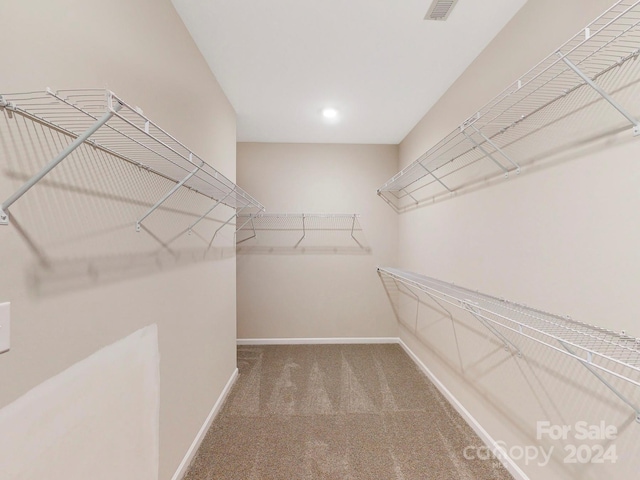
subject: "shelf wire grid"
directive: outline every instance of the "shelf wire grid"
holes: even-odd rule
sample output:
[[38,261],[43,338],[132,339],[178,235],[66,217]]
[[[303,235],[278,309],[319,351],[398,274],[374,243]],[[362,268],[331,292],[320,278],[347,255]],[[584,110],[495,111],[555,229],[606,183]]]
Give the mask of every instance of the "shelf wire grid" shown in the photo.
[[[571,139],[576,142],[619,131],[630,123],[611,106],[564,62],[563,58],[568,59],[622,105],[635,105],[640,72],[638,57],[640,53],[640,1],[623,0],[616,3],[608,10],[558,49],[527,72],[416,160],[398,173],[378,189],[378,193],[388,192],[399,200],[438,182],[431,174],[447,184],[450,190],[456,190],[455,177],[462,170],[483,160],[486,165],[498,172],[508,173],[519,170],[519,166],[537,156],[543,155]],[[551,141],[538,134],[553,130],[555,138]],[[585,118],[597,119],[585,123]]]
[[[260,213],[253,215],[243,213],[238,216],[238,221],[243,225],[238,231],[285,231],[300,231],[304,229],[308,231],[318,230],[321,231],[362,231],[359,221],[360,214],[309,214],[287,213]],[[247,221],[251,218],[252,222]]]
[[82,89],[53,91],[49,89],[43,92],[35,92],[0,94],[0,98],[5,109],[25,116],[74,138],[86,131],[100,118],[110,110],[114,116],[93,134],[86,143],[177,183],[184,179],[188,174],[199,169],[183,186],[234,208],[252,208],[265,210],[260,203],[171,135],[147,118],[139,109],[132,107],[112,92],[102,89]]
[[[474,314],[493,324],[535,341],[578,360],[588,366],[593,367],[640,387],[638,376],[640,372],[640,339],[629,336],[622,332],[617,332],[525,306],[422,275],[394,268],[378,268],[380,273],[405,285],[422,291],[440,300]],[[621,368],[611,368],[609,361]]]

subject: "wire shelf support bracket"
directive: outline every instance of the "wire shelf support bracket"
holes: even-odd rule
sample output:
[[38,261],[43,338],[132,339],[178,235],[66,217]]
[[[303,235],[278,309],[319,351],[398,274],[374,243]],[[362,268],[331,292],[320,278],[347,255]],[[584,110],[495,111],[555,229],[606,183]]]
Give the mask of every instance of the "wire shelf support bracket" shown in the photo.
[[[236,239],[236,244],[238,244],[251,239],[257,237],[257,235],[254,220],[254,215],[250,213],[248,220],[243,223],[240,227],[236,229],[235,233]],[[237,235],[247,223],[251,223],[251,226],[253,234],[250,236],[239,241],[237,239]]]
[[194,153],[183,144],[144,115],[140,108],[131,106],[111,91],[102,89],[52,90],[48,88],[43,92],[10,93],[0,95],[0,111],[5,110],[11,115],[15,113],[32,120],[74,139],[59,154],[0,205],[0,225],[9,225],[9,208],[75,150],[85,143],[175,183],[171,189],[143,215],[135,221],[136,231],[140,231],[143,221],[147,218],[183,186],[217,202],[210,210],[189,228],[189,230],[219,205],[223,204],[236,210],[248,209],[262,212],[265,208],[250,195]]
[[429,277],[398,269],[378,267],[378,271],[381,276],[385,276],[408,287],[422,292],[438,303],[442,302],[452,305],[469,313],[501,341],[507,350],[512,347],[518,356],[522,357],[522,352],[503,332],[508,331],[543,345],[578,361],[621,400],[634,410],[636,422],[640,423],[640,407],[617,389],[602,373],[608,374],[640,388],[640,339],[629,336],[624,332],[616,332],[532,308]]
[[[90,127],[79,136],[44,167],[19,188],[16,192],[4,201],[0,206],[0,225],[9,225],[8,208],[18,200],[30,189],[40,181],[75,150],[92,136],[95,132],[109,121],[123,106],[118,102],[110,106],[109,110]],[[0,94],[0,107],[7,108],[12,111],[17,111],[16,105],[6,101]]]
[[517,346],[496,329],[493,325],[485,320],[479,312],[475,310],[473,306],[471,301],[462,301],[461,303],[463,308],[473,316],[480,323],[503,343],[506,351],[510,351],[510,347],[514,349],[518,357],[522,357],[522,354],[518,346]]
[[[502,149],[497,145],[471,122],[468,126],[471,128],[479,135],[483,138],[483,142],[485,142],[495,149],[495,151],[507,160],[516,170],[516,174],[520,174],[521,170],[519,165]],[[478,144],[470,135],[466,134],[464,126],[461,126],[462,133],[479,149],[489,158],[505,172],[505,178],[507,178],[509,174],[509,169],[505,167],[493,157],[493,155],[484,148],[482,143]]]
[[[136,222],[136,232],[140,232],[142,222],[163,204],[167,200],[174,194],[190,179],[204,166],[204,161],[192,171],[183,179],[180,181],[169,191],[150,209],[139,219]],[[192,155],[190,155],[190,161],[192,161]]]
[[[427,174],[431,176],[447,190],[451,193],[453,193],[453,190],[447,186],[444,182],[425,166],[422,162],[418,162],[418,163],[427,173]],[[411,197],[416,203],[420,203],[411,195],[411,193],[406,190],[407,189],[402,189],[405,193]]]
[[201,221],[205,218],[219,205],[230,195],[231,195],[232,191],[228,193],[223,197],[215,202],[213,206],[208,210],[193,223],[188,227],[188,232],[189,236],[192,232],[192,229]]
[[[633,127],[633,135],[636,136],[640,135],[640,121],[632,115],[610,95],[599,86],[576,65],[570,60],[559,50],[557,54],[565,64],[579,76],[582,80],[602,97],[631,123]],[[589,35],[588,29],[587,28],[585,37]]]

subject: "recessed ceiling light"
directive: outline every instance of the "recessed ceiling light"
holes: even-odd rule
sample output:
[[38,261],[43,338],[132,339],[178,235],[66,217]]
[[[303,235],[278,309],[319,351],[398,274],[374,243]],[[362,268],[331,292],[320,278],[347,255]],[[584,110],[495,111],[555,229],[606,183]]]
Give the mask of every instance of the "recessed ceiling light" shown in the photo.
[[325,118],[330,119],[336,119],[338,116],[338,112],[336,109],[332,108],[325,108],[322,110],[322,114]]

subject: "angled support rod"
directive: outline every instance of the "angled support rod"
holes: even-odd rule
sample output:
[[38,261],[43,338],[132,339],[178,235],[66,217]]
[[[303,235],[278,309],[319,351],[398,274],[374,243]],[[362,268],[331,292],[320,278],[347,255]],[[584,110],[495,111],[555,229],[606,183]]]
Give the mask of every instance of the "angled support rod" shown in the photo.
[[251,222],[253,233],[253,237],[251,238],[255,238],[257,235],[254,222],[253,215],[251,218]]
[[69,155],[112,118],[115,113],[121,109],[122,105],[116,101],[112,108],[108,111],[88,129],[80,135],[52,160],[41,170],[33,176],[11,196],[4,202],[0,206],[0,225],[8,225],[9,221],[8,214],[8,208],[19,199],[31,188],[41,180]]
[[[403,197],[401,197],[393,191],[386,192],[392,195],[398,200]],[[406,190],[405,189],[401,189],[400,192],[405,191],[406,193]],[[408,195],[408,192],[407,193]]]
[[210,247],[218,232],[240,214],[248,205],[245,205],[238,211],[233,215],[226,221],[215,231],[213,236],[210,242],[209,247]]
[[640,423],[640,408],[629,400],[618,390],[612,385],[601,375],[590,366],[591,360],[591,353],[588,351],[588,357],[585,361],[578,355],[566,344],[558,339],[561,346],[570,354],[580,360],[577,360],[620,399],[634,410],[636,414],[636,422]]
[[204,214],[188,227],[188,229],[189,235],[194,227],[201,221],[211,213],[214,209],[234,192],[234,190],[232,190],[228,193],[222,198],[216,201],[216,203]]
[[598,85],[565,56],[561,52],[557,52],[557,54],[566,65],[572,70],[609,103],[633,125],[633,132],[634,136],[640,135],[640,122]]
[[305,239],[306,235],[306,233],[305,214],[302,214],[302,215],[303,235],[299,241],[295,244],[294,248],[295,248]]
[[419,165],[430,175],[439,183],[446,189],[450,192],[453,193],[453,192],[447,185],[443,183],[441,179],[438,177],[431,171],[421,162],[418,162]]
[[357,240],[354,234],[355,225],[357,217],[357,214],[354,214],[352,218],[351,236],[354,241],[359,245],[361,246],[360,242]]
[[[236,229],[235,233],[236,233],[242,229],[246,224],[250,222],[253,224],[253,214],[250,214],[249,217],[241,226]],[[254,229],[254,235],[255,233],[255,227]]]
[[488,158],[492,160],[504,173],[507,178],[509,171],[499,162],[480,144],[475,141],[470,135],[466,133],[465,129],[461,126],[461,131],[464,136],[477,148]]
[[[416,302],[416,315],[414,325],[414,332],[417,333],[418,329],[418,323],[420,304],[420,300],[418,295],[414,292],[406,285],[404,283],[400,282],[400,284],[404,285],[405,287],[406,292],[415,298]],[[398,281],[394,278],[393,277],[394,284],[395,282],[397,289],[398,287],[398,291],[402,292],[403,291],[399,288],[399,284]]]
[[[253,223],[254,214],[250,214],[248,219],[241,226],[235,230],[234,234],[236,237],[236,242],[234,243],[238,244],[248,240],[256,237],[257,236],[255,228],[254,221]],[[250,236],[241,240],[242,241],[237,241],[237,234],[247,223],[251,223],[253,232],[253,235]]]
[[250,219],[251,225],[253,233],[253,235],[243,240],[244,241],[257,237],[257,233],[255,227],[254,220],[254,216],[252,215],[251,214]]
[[519,358],[523,356],[519,348],[508,339],[494,327],[490,324],[477,313],[470,304],[466,302],[462,302],[464,309],[472,315],[486,328],[503,342],[505,349],[509,350],[509,344],[516,352]]
[[408,191],[404,188],[400,190],[403,191],[409,196],[413,199],[416,205],[419,204],[419,201]]
[[443,306],[437,298],[431,294],[426,291],[423,292],[428,296],[438,305],[448,314],[451,319],[453,319],[453,316],[449,310]]
[[519,174],[520,172],[520,166],[514,161],[498,146],[488,137],[473,124],[469,126],[474,129],[477,133],[499,153],[507,160],[516,168],[516,173]]
[[140,227],[142,222],[158,208],[169,198],[177,191],[190,179],[201,169],[204,164],[203,160],[199,166],[198,166],[192,171],[182,180],[178,183],[168,192],[146,213],[138,220],[136,222],[136,232],[140,232]]

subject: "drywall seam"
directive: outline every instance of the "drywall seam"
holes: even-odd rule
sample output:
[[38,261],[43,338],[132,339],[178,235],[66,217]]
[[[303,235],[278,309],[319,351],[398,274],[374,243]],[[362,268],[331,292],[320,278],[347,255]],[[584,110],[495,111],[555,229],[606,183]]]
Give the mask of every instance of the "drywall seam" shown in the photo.
[[182,480],[186,474],[190,465],[207,433],[230,391],[238,377],[238,369],[236,368],[233,372],[202,426],[193,441],[189,449],[172,478],[172,480]]
[[398,337],[330,337],[328,338],[274,338],[238,339],[236,344],[240,346],[255,345],[291,345],[314,344],[395,344],[399,341]]
[[460,402],[429,369],[409,347],[404,342],[401,338],[398,338],[398,343],[424,373],[475,432],[480,438],[492,451],[501,452],[497,457],[508,471],[518,480],[529,480],[529,478],[511,458],[507,454],[504,450]]

